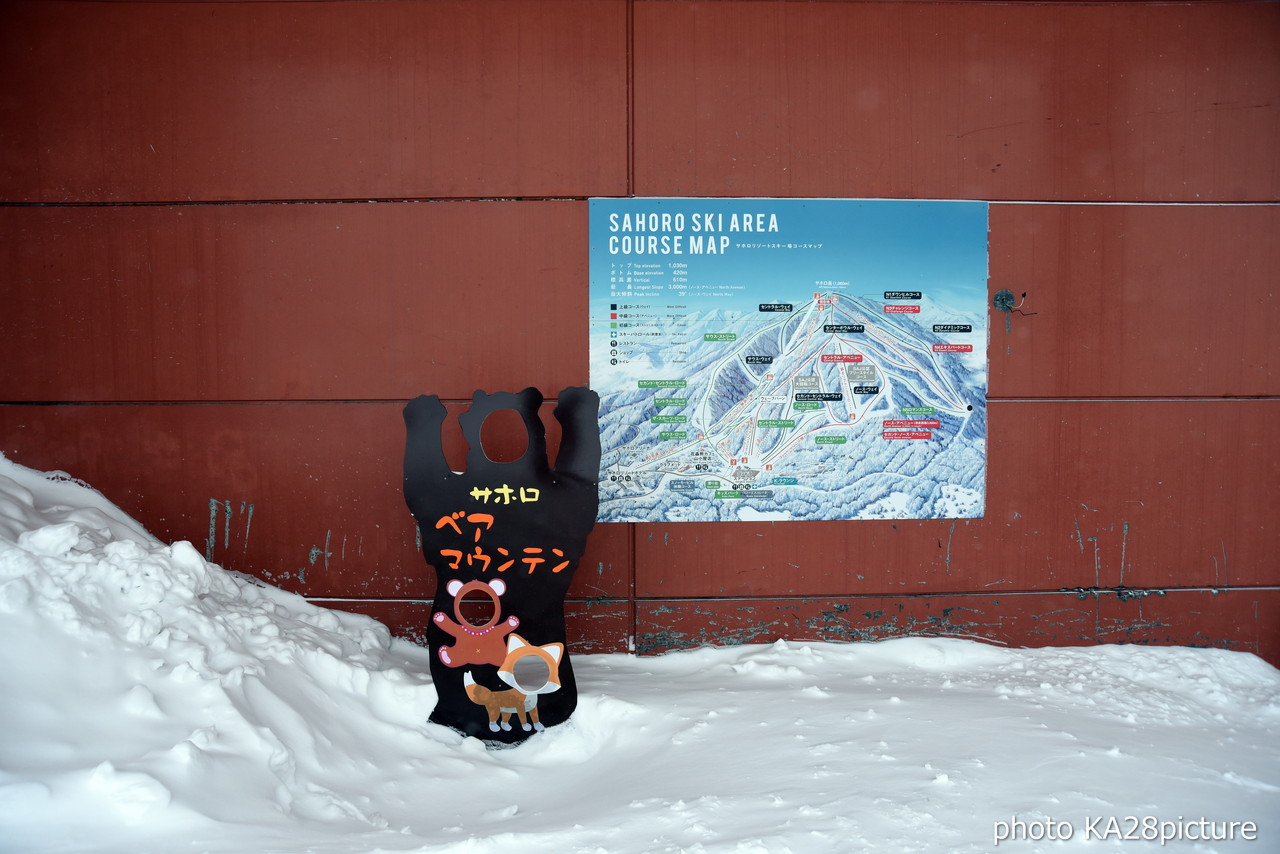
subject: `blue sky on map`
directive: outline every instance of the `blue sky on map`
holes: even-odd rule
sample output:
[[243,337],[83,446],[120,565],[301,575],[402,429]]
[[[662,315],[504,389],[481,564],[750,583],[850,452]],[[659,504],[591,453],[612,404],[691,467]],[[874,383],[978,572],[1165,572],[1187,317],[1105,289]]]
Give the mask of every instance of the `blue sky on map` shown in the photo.
[[[920,200],[638,198],[591,200],[592,297],[598,299],[606,294],[609,263],[687,263],[690,283],[745,285],[735,296],[762,302],[800,301],[823,289],[881,298],[885,290],[920,290],[953,307],[981,311],[985,306],[987,271],[987,202]],[[612,214],[665,213],[684,215],[684,229],[657,233],[685,235],[686,243],[694,232],[694,215],[721,215],[731,244],[723,255],[673,254],[609,254],[607,238],[632,232],[610,232],[607,217]],[[729,214],[777,214],[778,232],[728,232]],[[846,287],[816,286],[819,281],[850,282]],[[763,244],[759,249],[736,244]]]

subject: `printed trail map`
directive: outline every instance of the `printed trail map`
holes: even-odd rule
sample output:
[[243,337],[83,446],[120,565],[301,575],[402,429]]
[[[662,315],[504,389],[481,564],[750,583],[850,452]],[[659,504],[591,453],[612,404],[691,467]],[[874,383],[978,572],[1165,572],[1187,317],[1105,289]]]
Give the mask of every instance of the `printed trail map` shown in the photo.
[[987,300],[987,205],[983,202],[889,200],[634,198],[590,200],[590,385],[601,396],[600,522],[974,518],[983,514],[986,476]]

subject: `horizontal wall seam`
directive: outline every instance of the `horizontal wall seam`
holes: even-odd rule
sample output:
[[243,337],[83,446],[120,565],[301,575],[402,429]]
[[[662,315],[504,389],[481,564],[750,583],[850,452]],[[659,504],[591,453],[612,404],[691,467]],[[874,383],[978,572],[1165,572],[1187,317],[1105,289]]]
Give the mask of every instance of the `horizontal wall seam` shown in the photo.
[[1249,593],[1280,591],[1280,586],[1274,585],[1223,586],[1086,588],[1026,589],[1002,591],[990,590],[980,591],[968,590],[910,593],[879,593],[788,595],[772,595],[768,594],[724,596],[655,597],[636,595],[637,604],[656,604],[667,603],[690,604],[701,602],[718,603],[809,602],[819,600],[862,600],[976,597],[986,598],[1066,595],[1082,599],[1107,595],[1115,595],[1133,599],[1181,593],[1210,593],[1219,595],[1231,592]]
[[[38,407],[79,406],[91,407],[102,406],[139,406],[143,407],[188,406],[306,406],[333,405],[372,406],[376,405],[403,406],[410,398],[353,399],[349,398],[335,399],[280,400],[276,399],[218,400],[111,400],[89,401],[60,400],[0,401],[0,406],[34,406]],[[440,398],[444,404],[470,404],[471,398]],[[546,401],[555,401],[553,396]]]
[[[431,605],[433,601],[430,597],[425,598],[417,597],[413,598],[361,597],[350,596],[330,597],[317,597],[300,594],[308,603],[319,603],[334,604],[347,602],[360,604],[377,603],[409,604],[418,605]],[[568,604],[590,604],[594,605],[619,604],[626,604],[631,602],[631,598],[623,597],[567,597],[564,601]]]
[[[203,207],[303,205],[416,204],[439,204],[481,202],[585,202],[592,198],[624,199],[629,198],[720,198],[745,200],[766,199],[816,198],[804,196],[647,196],[598,194],[594,195],[568,196],[549,195],[448,197],[401,197],[289,199],[195,200],[122,201],[0,201],[0,207],[15,208],[119,208],[142,207]],[[1280,207],[1280,200],[1154,201],[1120,200],[1015,200],[908,197],[837,197],[852,199],[868,198],[910,201],[968,201],[985,202],[993,206],[1008,205],[1170,207]]]
[[[67,406],[278,406],[348,405],[353,406],[374,405],[403,406],[409,398],[336,399],[308,399],[286,400],[275,399],[165,400],[0,400],[0,406],[23,406],[44,407]],[[1191,403],[1217,402],[1226,403],[1272,402],[1280,400],[1280,395],[1226,395],[1222,396],[1162,396],[1140,397],[1136,396],[1058,397],[988,397],[988,404],[1085,403]],[[470,404],[472,399],[468,397],[441,398],[444,404]],[[556,397],[548,396],[545,401],[554,402]]]
[[1024,403],[1117,403],[1202,402],[1262,402],[1280,400],[1280,395],[1234,395],[1212,396],[1190,396],[1141,396],[1051,397],[987,397],[988,404]]
[[[578,604],[624,604],[634,601],[638,604],[656,604],[667,603],[692,604],[700,602],[720,603],[803,602],[819,600],[850,600],[979,597],[1066,595],[1083,599],[1105,595],[1122,595],[1127,598],[1141,598],[1182,593],[1208,593],[1220,595],[1235,592],[1243,593],[1280,591],[1280,585],[1232,586],[1082,588],[1000,591],[964,591],[920,593],[780,595],[730,596],[651,597],[637,595],[634,600],[628,597],[605,596],[599,597],[567,597],[564,602]],[[302,596],[309,603],[339,604],[344,602],[357,603],[384,603],[426,605],[432,604],[432,598],[412,597],[405,598],[340,596],[336,597]]]
[[494,196],[490,197],[396,197],[374,198],[288,199],[200,200],[119,201],[48,202],[32,201],[0,201],[0,207],[15,208],[86,208],[179,207],[183,208],[202,207],[266,206],[289,205],[350,205],[373,204],[438,204],[484,202],[552,202],[561,201],[582,202],[588,200],[590,196]]

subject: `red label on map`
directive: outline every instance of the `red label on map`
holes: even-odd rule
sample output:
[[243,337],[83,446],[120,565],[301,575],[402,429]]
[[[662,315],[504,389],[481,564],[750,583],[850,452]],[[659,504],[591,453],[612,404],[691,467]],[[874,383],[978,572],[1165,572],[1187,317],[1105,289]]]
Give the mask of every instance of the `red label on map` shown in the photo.
[[863,356],[860,354],[821,354],[820,361],[826,363],[859,363],[863,361]]
[[884,306],[884,313],[920,313],[921,309],[919,305],[888,304]]
[[969,344],[934,344],[932,348],[934,352],[973,352],[973,345]]
[[905,429],[936,428],[940,427],[940,421],[936,420],[885,420],[882,426],[886,429]]
[[890,440],[932,439],[931,431],[925,430],[911,431],[882,431],[882,439]]

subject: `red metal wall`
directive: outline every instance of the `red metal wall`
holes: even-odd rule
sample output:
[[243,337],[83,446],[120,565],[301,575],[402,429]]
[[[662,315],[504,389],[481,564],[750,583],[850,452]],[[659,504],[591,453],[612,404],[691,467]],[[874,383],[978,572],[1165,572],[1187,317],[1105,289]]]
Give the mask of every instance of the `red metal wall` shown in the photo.
[[1280,371],[1274,354],[1280,346],[1280,5],[1242,2],[1037,4],[608,0],[193,3],[56,1],[0,4],[0,452],[29,467],[65,469],[97,486],[162,538],[191,540],[215,561],[333,605],[375,614],[409,637],[421,637],[432,586],[399,491],[403,401],[434,392],[461,410],[473,392],[587,383],[587,197],[629,195],[967,198],[991,200],[991,289],[1028,293],[1022,314],[992,313],[988,515],[975,521],[597,525],[570,595],[570,628],[581,651],[665,649],[712,642],[950,634],[1018,644],[1187,643],[1252,650],[1280,664]]

